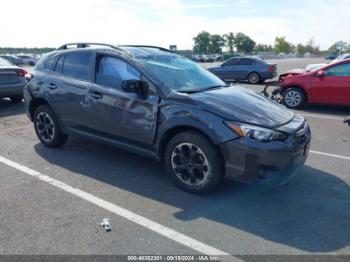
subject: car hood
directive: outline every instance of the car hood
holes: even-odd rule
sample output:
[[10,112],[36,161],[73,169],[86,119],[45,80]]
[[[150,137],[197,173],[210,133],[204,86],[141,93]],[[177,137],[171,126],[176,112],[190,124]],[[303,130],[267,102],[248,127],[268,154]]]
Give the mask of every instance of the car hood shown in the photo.
[[289,70],[281,74],[280,77],[284,77],[290,75],[299,75],[303,74],[308,73],[305,69],[291,69],[293,70]]
[[295,114],[292,111],[265,97],[252,90],[236,85],[225,88],[217,89],[204,92],[195,93],[189,95],[194,102],[205,110],[218,115],[228,120],[235,121],[271,128],[280,126],[292,120]]

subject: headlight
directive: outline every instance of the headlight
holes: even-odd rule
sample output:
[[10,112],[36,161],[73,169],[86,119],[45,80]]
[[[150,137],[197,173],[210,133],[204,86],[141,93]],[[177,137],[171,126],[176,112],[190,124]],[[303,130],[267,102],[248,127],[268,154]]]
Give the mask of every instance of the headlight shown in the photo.
[[285,140],[287,137],[287,135],[281,132],[270,129],[244,124],[229,122],[225,122],[233,131],[241,137],[245,137],[259,141],[263,142],[267,142],[275,140]]

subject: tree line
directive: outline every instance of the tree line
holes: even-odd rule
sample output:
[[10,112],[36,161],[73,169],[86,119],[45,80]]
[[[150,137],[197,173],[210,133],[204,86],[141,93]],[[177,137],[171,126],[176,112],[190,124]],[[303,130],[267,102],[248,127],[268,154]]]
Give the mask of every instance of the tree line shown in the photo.
[[18,54],[22,53],[29,54],[41,54],[53,51],[56,48],[50,48],[46,47],[42,48],[20,48],[4,47],[0,47],[0,54]]
[[[318,55],[322,54],[318,45],[316,45],[313,37],[304,44],[300,43],[295,45],[288,41],[285,36],[280,37],[276,37],[273,45],[259,43],[257,44],[253,39],[241,32],[237,33],[230,32],[223,35],[213,34],[213,35],[206,31],[202,31],[193,38],[194,43],[193,52],[197,54],[207,54],[222,53],[222,48],[227,47],[230,53],[233,53],[235,49],[239,53],[251,54],[259,52],[274,52],[275,54],[286,53],[297,53],[300,57],[307,53]],[[350,44],[342,50],[339,50],[339,41],[332,46],[325,52],[334,54],[340,51],[346,52],[350,52]]]

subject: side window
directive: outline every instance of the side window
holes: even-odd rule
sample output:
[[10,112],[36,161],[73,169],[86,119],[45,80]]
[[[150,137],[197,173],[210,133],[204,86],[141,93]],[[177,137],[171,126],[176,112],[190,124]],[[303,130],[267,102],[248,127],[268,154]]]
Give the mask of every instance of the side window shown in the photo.
[[346,63],[344,64],[336,65],[325,70],[325,75],[328,76],[350,76],[350,63]]
[[63,63],[64,57],[62,56],[61,55],[57,63],[56,64],[55,69],[54,67],[54,72],[61,74],[62,73]]
[[65,55],[64,59],[63,66],[62,74],[68,76],[83,80],[89,80],[90,68],[91,53],[85,52],[83,53],[73,53]]
[[134,68],[123,60],[114,57],[106,56],[97,56],[96,77],[96,83],[114,88],[121,88],[123,80],[141,80],[141,74]]
[[237,65],[237,63],[238,63],[240,59],[238,58],[233,58],[229,60],[224,63],[223,62],[223,66],[228,66]]
[[241,65],[253,65],[253,60],[251,59],[243,58],[242,60],[241,58],[238,64]]
[[45,70],[49,70],[51,71],[53,66],[55,62],[57,57],[55,57],[47,59],[44,63],[44,68]]

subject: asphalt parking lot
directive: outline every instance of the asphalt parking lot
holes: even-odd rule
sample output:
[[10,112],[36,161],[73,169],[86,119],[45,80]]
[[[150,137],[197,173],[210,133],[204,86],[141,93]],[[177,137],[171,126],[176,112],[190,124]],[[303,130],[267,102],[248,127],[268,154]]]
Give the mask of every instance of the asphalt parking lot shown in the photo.
[[[341,122],[350,112],[350,108],[311,106],[297,111],[306,117],[312,129],[311,152],[304,167],[298,175],[286,185],[262,192],[256,185],[247,185],[229,180],[216,192],[202,196],[189,194],[178,189],[167,176],[163,167],[157,162],[104,145],[82,139],[72,138],[60,149],[48,149],[39,143],[31,123],[24,113],[23,104],[13,104],[4,98],[0,103],[0,179],[0,254],[164,254],[180,255],[219,252],[235,255],[305,255],[313,254],[350,255],[350,128]],[[309,63],[319,63],[318,59],[291,59],[278,61],[279,73],[291,68],[302,67]],[[109,218],[113,228],[109,234],[99,225],[103,218]],[[263,85],[243,85],[259,91]]]

